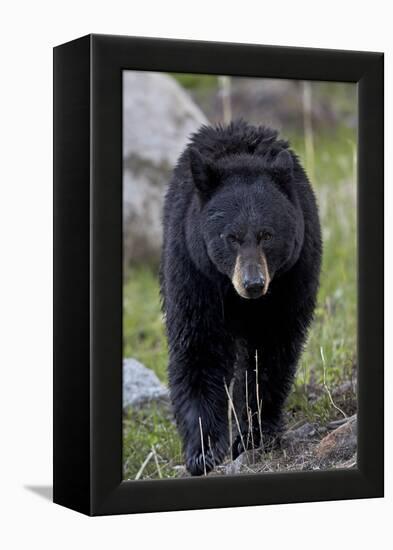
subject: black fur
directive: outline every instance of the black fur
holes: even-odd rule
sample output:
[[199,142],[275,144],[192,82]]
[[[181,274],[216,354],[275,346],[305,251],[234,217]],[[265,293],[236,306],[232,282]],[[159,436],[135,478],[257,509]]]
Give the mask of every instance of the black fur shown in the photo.
[[[191,142],[180,157],[166,195],[164,211],[164,239],[160,278],[169,347],[169,384],[176,420],[183,442],[187,468],[192,475],[200,475],[222,461],[229,449],[227,389],[237,371],[236,408],[244,435],[235,440],[233,451],[235,456],[251,445],[261,446],[257,393],[262,404],[261,426],[264,443],[279,435],[282,428],[282,412],[314,311],[321,261],[321,233],[315,197],[306,175],[287,142],[278,139],[276,131],[263,127],[254,127],[240,120],[225,127],[203,127],[192,137]],[[271,280],[268,292],[257,299],[247,300],[237,293],[231,281],[237,256],[244,247],[265,255]],[[245,404],[245,375],[247,371],[249,415]],[[251,438],[248,429],[251,412],[253,431]]]

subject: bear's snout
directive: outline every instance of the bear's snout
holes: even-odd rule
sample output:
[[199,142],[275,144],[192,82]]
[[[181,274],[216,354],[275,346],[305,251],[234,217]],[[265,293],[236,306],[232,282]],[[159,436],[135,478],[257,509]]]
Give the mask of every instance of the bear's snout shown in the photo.
[[267,293],[268,288],[270,281],[270,276],[265,255],[261,254],[258,258],[248,259],[239,254],[237,257],[232,279],[232,283],[235,289],[240,296],[247,299],[254,299],[259,298]]
[[256,298],[260,297],[263,293],[265,282],[264,276],[257,265],[252,265],[247,267],[244,271],[243,276],[243,286],[250,298]]

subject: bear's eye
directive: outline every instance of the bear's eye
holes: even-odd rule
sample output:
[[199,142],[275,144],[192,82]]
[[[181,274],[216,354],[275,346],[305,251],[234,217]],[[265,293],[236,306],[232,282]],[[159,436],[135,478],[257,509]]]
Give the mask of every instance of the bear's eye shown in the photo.
[[240,237],[236,235],[232,234],[229,234],[227,237],[228,241],[234,244],[241,244],[242,241]]
[[272,239],[273,235],[268,231],[262,231],[264,232],[260,232],[257,237],[258,243],[262,241],[268,241]]

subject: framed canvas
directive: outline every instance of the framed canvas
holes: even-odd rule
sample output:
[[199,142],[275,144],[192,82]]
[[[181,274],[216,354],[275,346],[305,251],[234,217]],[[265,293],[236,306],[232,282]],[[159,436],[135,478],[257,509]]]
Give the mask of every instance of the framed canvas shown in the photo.
[[[54,48],[54,502],[89,515],[99,515],[378,497],[383,496],[383,54],[379,53],[90,35]],[[236,394],[241,394],[242,410],[238,409]]]

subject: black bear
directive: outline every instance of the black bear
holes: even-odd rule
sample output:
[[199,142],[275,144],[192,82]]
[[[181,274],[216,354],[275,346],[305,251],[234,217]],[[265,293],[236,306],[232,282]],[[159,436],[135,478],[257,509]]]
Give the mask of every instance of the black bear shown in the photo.
[[[183,443],[187,469],[193,475],[200,475],[213,469],[229,451],[228,405],[233,408],[239,433],[234,437],[232,452],[234,457],[247,448],[261,446],[278,439],[282,426],[283,405],[291,387],[297,364],[313,314],[319,281],[322,245],[318,211],[314,194],[304,170],[287,142],[278,138],[277,132],[267,127],[256,127],[238,120],[226,126],[204,126],[194,135],[179,159],[166,195],[163,215],[164,239],[160,272],[161,290],[169,348],[169,386],[176,421]],[[236,381],[232,400],[230,389],[232,379]]]

